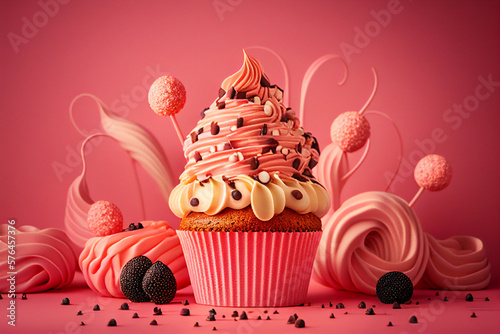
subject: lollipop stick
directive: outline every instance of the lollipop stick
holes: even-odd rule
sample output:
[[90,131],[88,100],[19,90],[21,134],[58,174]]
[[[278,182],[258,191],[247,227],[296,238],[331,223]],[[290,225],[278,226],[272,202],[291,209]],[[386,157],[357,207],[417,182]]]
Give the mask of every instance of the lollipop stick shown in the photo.
[[171,119],[177,134],[180,141],[182,147],[184,144],[184,137],[181,131],[177,121],[174,114],[173,114],[169,116]]
[[418,199],[425,189],[424,187],[421,187],[417,193],[414,197],[409,204],[409,205],[411,208]]

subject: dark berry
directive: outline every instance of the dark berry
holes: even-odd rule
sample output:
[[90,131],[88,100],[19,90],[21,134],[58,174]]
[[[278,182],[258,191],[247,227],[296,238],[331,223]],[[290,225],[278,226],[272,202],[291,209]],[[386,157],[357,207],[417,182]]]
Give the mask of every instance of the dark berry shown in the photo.
[[144,291],[155,304],[163,304],[171,302],[175,295],[177,290],[177,286],[175,278],[170,268],[160,261],[156,261],[146,272],[142,281],[142,287]]
[[142,287],[142,282],[144,276],[148,270],[152,265],[151,259],[141,255],[132,259],[124,265],[121,271],[120,276],[120,287],[123,294],[129,299],[133,302],[145,302],[150,300],[150,298],[144,291]]
[[410,300],[412,296],[413,292],[413,285],[409,277],[401,272],[394,271],[384,274],[378,281],[376,287],[376,292],[377,296],[381,302],[387,304],[391,304],[395,302],[395,301],[401,304],[406,302]]

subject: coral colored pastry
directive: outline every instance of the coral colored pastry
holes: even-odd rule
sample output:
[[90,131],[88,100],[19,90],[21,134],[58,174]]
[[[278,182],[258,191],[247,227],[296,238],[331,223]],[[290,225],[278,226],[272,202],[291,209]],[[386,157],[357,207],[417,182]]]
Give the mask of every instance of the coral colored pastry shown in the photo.
[[[14,227],[4,223],[0,227],[0,292],[7,293],[10,289],[9,272],[13,271],[9,264],[9,250],[14,249],[15,267],[15,292],[20,293],[40,292],[66,286],[72,282],[77,264],[77,260],[68,237],[63,230],[55,228],[40,229],[27,225],[19,227],[13,235]],[[9,248],[10,240],[15,240],[15,248]]]
[[101,237],[95,237],[88,240],[79,258],[79,264],[89,287],[104,296],[124,297],[119,284],[121,268],[129,261],[136,256],[143,255],[149,258],[152,262],[161,261],[171,269],[175,277],[179,290],[190,284],[188,273],[179,240],[174,230],[165,221],[144,221],[141,228],[121,232]]
[[[240,70],[223,81],[217,99],[202,114],[202,118],[183,143],[187,162],[179,183],[170,194],[169,205],[173,212],[182,219],[179,235],[185,254],[197,303],[227,306],[280,306],[295,305],[304,302],[317,244],[321,235],[320,217],[328,211],[330,199],[326,189],[316,181],[312,171],[319,159],[319,146],[312,134],[304,131],[292,110],[283,104],[283,91],[277,86],[271,85],[259,62],[244,52],[244,64]],[[249,280],[245,278],[258,276],[263,280]]]

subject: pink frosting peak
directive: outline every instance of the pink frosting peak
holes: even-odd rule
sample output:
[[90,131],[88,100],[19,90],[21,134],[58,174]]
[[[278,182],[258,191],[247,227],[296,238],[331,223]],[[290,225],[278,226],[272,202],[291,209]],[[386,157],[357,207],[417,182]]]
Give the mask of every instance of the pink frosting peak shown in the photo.
[[261,80],[269,81],[267,77],[263,72],[262,68],[260,64],[257,60],[253,58],[248,56],[245,50],[243,50],[244,58],[244,62],[240,70],[235,73],[224,80],[221,86],[226,92],[230,90],[232,86],[236,91],[241,92],[245,92],[252,91],[259,88],[261,85]]
[[187,268],[181,246],[175,231],[164,221],[143,221],[143,228],[130,231],[126,231],[102,237],[95,237],[88,240],[79,258],[79,264],[85,279],[90,288],[104,296],[124,297],[119,284],[119,280],[122,267],[133,258],[140,255],[148,257],[152,262],[161,261],[171,269],[176,279],[178,289],[182,289],[190,284]]
[[[77,264],[76,256],[73,251],[70,240],[63,230],[55,228],[39,229],[33,226],[24,225],[14,231],[13,226],[6,224],[0,224],[0,292],[5,293],[9,291],[9,272],[16,271],[16,293],[23,293],[40,292],[52,289],[60,288],[66,286],[72,282]],[[10,268],[9,261],[9,245],[11,240],[15,240],[15,266]],[[15,239],[9,238],[9,236],[14,237]]]

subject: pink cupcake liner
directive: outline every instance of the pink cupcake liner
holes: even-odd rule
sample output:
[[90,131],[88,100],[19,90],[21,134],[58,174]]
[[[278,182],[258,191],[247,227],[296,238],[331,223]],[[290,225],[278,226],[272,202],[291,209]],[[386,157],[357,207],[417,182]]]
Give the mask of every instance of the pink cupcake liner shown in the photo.
[[252,307],[291,306],[304,303],[306,297],[311,275],[313,263],[322,232],[213,232],[177,231],[185,257],[194,292],[196,303],[217,306]]

